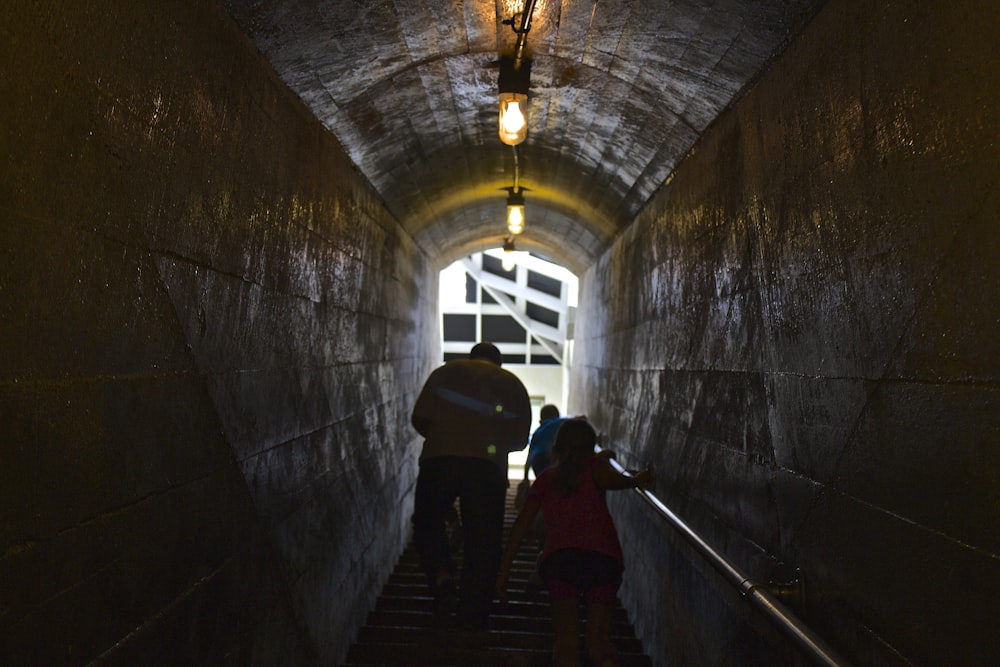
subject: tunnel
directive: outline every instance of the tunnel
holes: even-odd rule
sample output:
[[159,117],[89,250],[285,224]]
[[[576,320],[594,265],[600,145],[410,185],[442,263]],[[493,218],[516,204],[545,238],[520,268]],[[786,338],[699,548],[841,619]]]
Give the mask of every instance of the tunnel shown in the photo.
[[[503,245],[505,199],[512,190],[524,192],[526,225],[516,244],[573,271],[581,279],[567,407],[590,418],[623,465],[654,470],[654,492],[727,557],[761,580],[802,577],[796,613],[854,665],[996,665],[1000,588],[1000,287],[998,119],[1000,5],[986,0],[941,2],[834,0],[537,0],[495,0],[194,0],[118,3],[41,3],[10,0],[0,5],[0,659],[3,665],[339,665],[409,536],[420,439],[409,424],[410,410],[426,376],[442,362],[437,273],[457,259]],[[805,664],[677,539],[628,497],[611,500],[628,565],[620,597],[653,664],[676,666]],[[512,149],[497,137],[497,84],[504,59],[519,55],[530,67],[528,136]]]

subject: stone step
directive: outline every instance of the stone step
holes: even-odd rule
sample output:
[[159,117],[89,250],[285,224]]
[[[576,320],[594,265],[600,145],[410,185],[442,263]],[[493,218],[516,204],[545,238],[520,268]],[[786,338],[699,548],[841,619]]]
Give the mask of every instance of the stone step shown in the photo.
[[[526,540],[519,551],[511,571],[509,599],[507,603],[495,603],[488,631],[476,632],[458,631],[453,620],[434,613],[432,600],[414,548],[410,544],[403,553],[350,651],[343,667],[424,667],[540,667],[550,665],[553,636],[551,614],[546,590],[528,589],[529,578],[535,571],[537,550],[532,540]],[[624,610],[619,606],[614,613],[613,639],[624,667],[646,667],[652,663],[645,655]],[[506,533],[515,516],[512,487],[508,494]]]
[[[546,607],[541,614],[532,609],[528,614],[527,605],[504,605],[491,615],[490,622],[491,631],[522,633],[539,633],[545,635],[547,643],[551,643],[552,627],[552,619]],[[404,628],[434,628],[442,623],[432,612],[426,610],[381,608],[371,612],[366,622],[366,628],[377,629]],[[641,644],[635,639],[631,625],[624,618],[615,622],[612,629],[616,644],[620,649],[635,652],[641,652]]]
[[[454,633],[437,636],[434,642],[411,643],[371,642],[356,645],[352,650],[345,667],[393,666],[398,667],[424,666],[447,667],[548,667],[552,664],[551,644],[544,648],[527,649],[502,645],[489,641],[488,636],[460,636]],[[652,664],[647,656],[619,653],[620,663],[623,667],[648,667]]]

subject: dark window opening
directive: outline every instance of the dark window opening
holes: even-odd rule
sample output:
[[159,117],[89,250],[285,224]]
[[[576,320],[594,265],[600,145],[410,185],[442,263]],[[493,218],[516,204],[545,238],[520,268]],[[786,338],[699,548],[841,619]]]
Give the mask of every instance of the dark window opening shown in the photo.
[[502,260],[496,258],[490,255],[482,254],[482,267],[484,271],[511,281],[515,281],[515,271],[504,271],[502,264]]
[[532,354],[532,365],[560,365],[557,359],[549,355],[544,355]]
[[[485,290],[482,290],[481,298],[483,304],[498,304],[499,302],[491,295]],[[505,296],[512,302],[515,302],[515,297],[505,292],[500,292]]]
[[482,322],[483,340],[499,343],[509,342],[514,343],[522,343],[525,341],[526,333],[523,327],[512,317],[504,315],[483,315]]
[[527,283],[528,287],[532,288],[558,298],[561,296],[562,282],[542,274],[529,270]]
[[559,313],[530,302],[526,303],[526,313],[529,318],[556,328],[559,326]]
[[476,316],[469,314],[444,314],[443,319],[443,328],[444,340],[449,341],[465,341],[472,342],[476,340]]
[[466,303],[476,303],[476,298],[477,282],[470,274],[466,273],[466,295],[465,299]]

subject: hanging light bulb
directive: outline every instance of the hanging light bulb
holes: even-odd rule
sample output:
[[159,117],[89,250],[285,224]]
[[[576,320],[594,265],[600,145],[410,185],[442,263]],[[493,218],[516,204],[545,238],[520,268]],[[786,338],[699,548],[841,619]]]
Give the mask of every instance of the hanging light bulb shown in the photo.
[[512,146],[520,144],[525,140],[527,133],[527,95],[514,92],[507,92],[499,94],[499,136],[502,142]]
[[518,60],[508,57],[502,57],[500,61],[500,72],[498,80],[499,104],[498,133],[502,142],[508,145],[515,146],[524,141],[527,134],[528,112],[527,105],[530,80],[531,59]]
[[508,231],[513,235],[519,235],[524,231],[525,225],[525,203],[523,194],[519,191],[515,193],[512,188],[508,194],[507,203],[507,223]]
[[505,252],[502,259],[502,267],[503,271],[508,272],[513,271],[516,266],[513,252]]
[[508,206],[508,213],[507,226],[509,232],[514,235],[520,235],[524,230],[524,209],[523,204],[519,206]]
[[507,238],[504,243],[503,248],[502,267],[504,271],[509,272],[515,268],[515,247],[513,238]]

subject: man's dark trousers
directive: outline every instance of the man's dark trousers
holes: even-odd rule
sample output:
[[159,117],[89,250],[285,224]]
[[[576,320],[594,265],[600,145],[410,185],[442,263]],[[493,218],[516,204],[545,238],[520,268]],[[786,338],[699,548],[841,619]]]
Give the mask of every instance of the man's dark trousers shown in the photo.
[[501,556],[505,499],[508,483],[505,471],[489,460],[470,457],[442,456],[425,459],[421,463],[417,482],[413,520],[415,544],[420,555],[421,564],[433,591],[440,568],[455,572],[445,528],[445,520],[458,497],[463,539],[463,559],[459,584],[459,599],[458,614],[460,621],[478,629],[485,626],[495,591],[495,581]]

